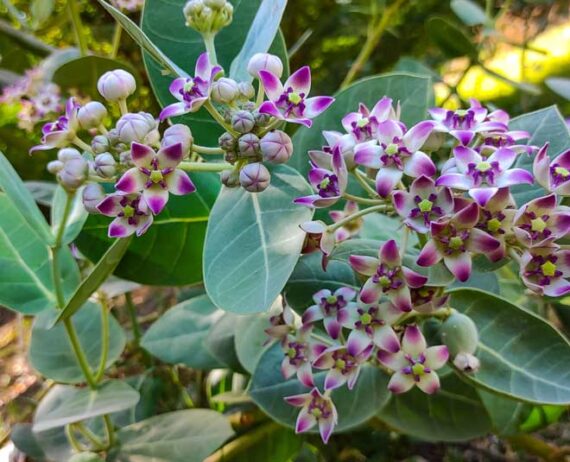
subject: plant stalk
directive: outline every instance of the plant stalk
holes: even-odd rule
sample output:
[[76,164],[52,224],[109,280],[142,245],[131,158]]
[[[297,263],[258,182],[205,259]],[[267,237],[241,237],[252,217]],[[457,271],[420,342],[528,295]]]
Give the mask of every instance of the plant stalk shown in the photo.
[[378,205],[363,209],[353,214],[348,216],[328,227],[330,232],[333,232],[339,228],[362,216],[375,212],[380,212],[386,210],[387,206],[386,204],[381,204],[383,205]]
[[234,169],[233,165],[228,163],[222,162],[215,162],[211,163],[201,162],[182,162],[178,165],[180,169],[190,172],[220,172],[225,170]]
[[81,19],[79,10],[77,0],[68,0],[67,3],[69,17],[72,24],[77,45],[79,49],[81,56],[86,56],[88,52],[87,41],[86,43],[83,25]]
[[109,338],[110,334],[109,329],[109,307],[105,296],[100,296],[99,299],[101,306],[101,329],[102,340],[100,362],[99,366],[94,378],[97,383],[101,381],[104,376],[108,356],[109,348]]

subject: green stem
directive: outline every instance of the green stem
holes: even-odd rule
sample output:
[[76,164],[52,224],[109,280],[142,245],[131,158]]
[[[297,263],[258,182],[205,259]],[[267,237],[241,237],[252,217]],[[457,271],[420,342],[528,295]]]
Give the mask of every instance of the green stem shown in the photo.
[[103,418],[106,437],[108,443],[107,445],[107,449],[112,447],[114,445],[115,441],[115,436],[113,424],[109,416],[110,415],[104,415]]
[[86,143],[78,137],[74,137],[76,138],[73,141],[73,143],[84,151],[91,153],[93,153],[91,146]]
[[215,34],[208,33],[204,33],[203,35],[202,33],[203,40],[207,51],[209,55],[210,61],[212,65],[217,65],[217,58],[215,46],[214,42]]
[[224,154],[224,150],[218,147],[208,147],[202,146],[195,144],[192,145],[192,150],[200,154],[213,155],[215,155]]
[[73,424],[77,431],[83,435],[86,439],[90,441],[97,450],[102,450],[105,446],[103,442],[88,428],[81,422]]
[[378,205],[367,208],[354,213],[354,214],[350,215],[328,227],[330,232],[334,232],[337,229],[341,227],[362,216],[375,212],[385,211],[387,207],[386,203],[381,205]]
[[236,136],[240,135],[227,123],[222,116],[212,104],[210,101],[206,101],[206,102],[203,106],[218,123],[221,126],[232,135]]
[[222,162],[207,163],[203,162],[181,162],[178,167],[185,171],[194,172],[220,172],[225,170],[234,169],[233,165],[228,163]]
[[256,99],[256,107],[258,107],[263,103],[265,94],[264,87],[262,82],[259,78],[258,80],[259,85],[258,90],[258,91]]
[[274,119],[270,124],[261,130],[260,129],[259,136],[260,138],[270,131],[278,127],[283,121],[279,119]]
[[385,205],[385,201],[381,200],[373,199],[368,199],[359,197],[348,193],[345,193],[341,195],[345,199],[362,204],[371,205],[377,205],[381,204]]
[[129,292],[125,294],[125,299],[129,314],[130,319],[131,321],[133,334],[136,345],[139,345],[141,337],[141,332],[137,316],[137,312],[132,298],[132,294]]
[[85,56],[87,54],[88,50],[85,33],[84,32],[79,10],[77,0],[68,0],[67,3],[68,8],[68,12],[73,28],[77,45],[79,49],[81,56]]
[[195,404],[182,383],[181,383],[177,368],[177,366],[172,366],[170,369],[170,374],[173,382],[179,389],[184,403],[187,408],[194,408]]
[[128,109],[127,103],[125,99],[123,99],[118,101],[119,107],[122,115],[126,115],[129,112]]
[[94,389],[97,387],[97,383],[90,368],[89,364],[87,360],[78,338],[77,333],[73,324],[71,318],[67,318],[63,321],[70,342],[74,353],[80,367],[90,388]]
[[377,192],[372,188],[366,179],[366,174],[361,171],[357,169],[356,169],[352,171],[352,172],[356,179],[366,192],[373,198],[377,198],[378,196]]
[[65,432],[65,433],[68,440],[73,449],[77,452],[83,452],[84,450],[75,437],[73,433],[72,424],[66,425]]
[[109,349],[109,307],[106,298],[103,296],[100,297],[101,311],[101,316],[102,340],[100,361],[98,369],[95,375],[95,382],[99,383],[103,378],[106,367]]
[[112,44],[112,50],[110,54],[110,58],[113,59],[117,57],[120,46],[122,34],[122,28],[120,24],[116,23],[114,31],[113,39]]
[[58,308],[62,310],[65,305],[65,298],[63,289],[62,280],[59,269],[59,251],[62,245],[63,237],[68,219],[71,211],[75,193],[66,192],[66,202],[65,200],[63,215],[55,238],[55,242],[51,250],[52,257],[51,261],[52,265],[52,276],[54,289]]

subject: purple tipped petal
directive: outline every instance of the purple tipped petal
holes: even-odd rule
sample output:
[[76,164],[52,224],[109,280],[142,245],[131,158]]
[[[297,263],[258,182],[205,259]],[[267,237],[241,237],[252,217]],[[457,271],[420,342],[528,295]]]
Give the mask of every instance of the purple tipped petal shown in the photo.
[[422,121],[414,126],[404,135],[403,140],[404,144],[410,152],[415,152],[419,150],[425,142],[433,130],[435,123],[434,121]]
[[413,387],[415,382],[411,375],[406,375],[400,372],[396,372],[391,378],[388,385],[388,390],[395,394],[403,393],[409,390]]
[[302,318],[302,322],[304,325],[313,323],[314,322],[322,319],[323,318],[323,314],[321,309],[318,305],[314,305],[310,307],[303,313]]
[[469,190],[469,194],[481,207],[485,207],[489,201],[493,198],[496,193],[498,192],[499,188],[474,188]]
[[470,144],[473,139],[475,135],[475,132],[468,130],[452,130],[451,129],[450,134],[458,140],[462,145],[466,145]]
[[325,378],[324,385],[324,390],[332,390],[340,387],[345,384],[347,380],[346,376],[342,374],[342,372],[337,369],[331,369],[327,374]]
[[323,322],[324,324],[325,329],[331,338],[335,339],[335,340],[339,337],[341,329],[341,325],[339,323],[335,318],[329,317],[325,317]]
[[486,254],[492,252],[496,250],[500,247],[500,241],[496,239],[484,231],[474,227],[471,231],[469,240],[468,249],[473,252],[478,253]]
[[306,95],[310,92],[311,84],[311,72],[309,66],[303,66],[292,74],[290,76],[287,80],[284,85],[285,89],[291,87],[295,92],[299,93],[303,93]]
[[165,119],[174,117],[182,115],[190,112],[185,103],[179,102],[181,103],[174,103],[165,107],[161,112],[159,116],[160,121],[164,121]]
[[408,176],[414,177],[418,177],[423,175],[431,177],[435,175],[437,171],[436,166],[428,155],[420,151],[417,151],[405,162],[404,171]]
[[378,172],[376,178],[376,189],[379,195],[383,197],[388,197],[390,194],[396,187],[401,180],[404,173],[398,169],[394,168],[381,168]]
[[120,207],[121,196],[117,195],[109,195],[102,200],[97,206],[97,208],[101,214],[114,217],[118,215],[118,214],[122,209],[121,205]]
[[402,351],[398,351],[397,353],[393,353],[385,350],[379,350],[377,354],[377,359],[385,366],[393,370],[399,370],[408,365],[408,362],[405,357],[405,353]]
[[433,266],[441,260],[442,256],[437,247],[433,239],[430,239],[424,246],[421,251],[416,262],[419,266],[426,267]]
[[[273,101],[266,101],[258,108],[259,112],[262,113],[270,115],[278,119],[284,119],[284,117],[281,113]],[[262,72],[264,71],[259,71]]]
[[348,260],[350,264],[355,271],[359,273],[367,276],[371,276],[375,273],[377,268],[380,263],[378,259],[373,257],[355,255],[351,255]]
[[332,416],[327,419],[323,419],[319,420],[319,432],[321,436],[323,443],[327,444],[333,432],[335,425],[335,421]]
[[471,272],[472,264],[472,260],[471,255],[467,252],[465,252],[450,256],[444,256],[444,262],[446,266],[450,271],[459,281],[464,282],[468,280],[470,276]]
[[335,99],[331,97],[325,96],[315,97],[309,98],[305,100],[305,109],[303,115],[308,118],[313,118],[317,116],[323,112],[333,103]]
[[479,208],[477,204],[473,202],[458,212],[454,215],[453,220],[458,226],[464,229],[474,227],[477,222],[479,218]]
[[427,277],[412,270],[406,267],[402,267],[402,271],[409,287],[414,288],[418,288],[422,287],[426,284],[428,279]]
[[297,395],[294,395],[286,397],[284,399],[288,404],[297,407],[301,407],[305,405],[310,399],[307,394],[301,394]]
[[383,165],[382,161],[380,160],[381,150],[380,146],[376,145],[376,141],[370,141],[358,144],[357,144],[354,150],[355,155],[354,158],[355,163],[366,166],[372,168],[381,168]]
[[108,231],[108,236],[112,238],[122,238],[127,237],[131,235],[136,231],[136,227],[130,226],[124,218],[120,217],[116,218],[110,223]]
[[434,372],[430,372],[430,373],[423,375],[417,383],[418,388],[427,394],[433,394],[437,392],[440,388],[440,383],[438,375]]
[[389,265],[394,266],[398,266],[401,264],[401,260],[399,250],[396,241],[392,239],[384,243],[380,249],[379,253],[379,257],[380,261]]
[[263,70],[259,70],[259,76],[260,80],[263,85],[264,90],[270,101],[277,101],[283,93],[284,89],[278,77],[270,72]]
[[426,350],[426,341],[421,331],[418,326],[414,325],[408,325],[405,330],[402,340],[402,348],[404,352],[414,355],[418,355]]
[[153,185],[143,191],[143,197],[154,215],[159,215],[164,208],[168,200],[169,195],[168,190],[164,189],[157,185]]
[[360,293],[360,299],[363,303],[367,304],[371,304],[376,303],[379,299],[382,293],[382,289],[379,285],[374,283],[370,277],[365,283]]
[[473,182],[472,178],[458,173],[446,173],[439,177],[436,182],[436,186],[443,186],[456,189],[463,190],[470,190],[473,186]]
[[400,310],[404,312],[408,312],[412,310],[411,296],[409,288],[405,284],[398,289],[389,291],[389,296],[392,303]]
[[175,168],[182,160],[184,156],[183,148],[181,143],[171,144],[160,149],[157,155],[158,160],[160,168]]
[[132,168],[127,170],[123,175],[118,181],[115,186],[116,189],[125,193],[134,193],[143,190],[146,182],[146,177],[142,175],[138,168]]
[[335,296],[342,296],[345,301],[350,301],[354,299],[356,297],[357,291],[349,287],[341,287],[334,292]]
[[300,412],[297,419],[296,423],[295,432],[297,433],[301,433],[305,432],[314,427],[317,423],[317,419],[311,414],[310,414],[306,408],[303,408]]
[[151,165],[151,161],[152,161],[155,155],[155,151],[151,148],[145,145],[135,142],[131,143],[131,155],[133,162],[137,167],[142,168],[147,168]]
[[398,337],[392,328],[388,326],[381,326],[375,330],[373,338],[375,345],[382,349],[392,353],[397,353],[400,349],[400,343]]
[[507,187],[512,186],[518,184],[526,184],[530,185],[534,183],[534,179],[533,174],[521,168],[517,168],[508,170],[498,177],[495,184],[499,187]]
[[189,194],[195,191],[196,189],[189,177],[184,171],[176,169],[169,174],[166,179],[167,188],[170,193],[177,195],[184,195]]
[[389,118],[392,110],[392,99],[386,96],[384,96],[376,103],[371,112],[370,115],[375,117],[379,121],[385,120]]
[[447,362],[449,358],[449,354],[447,346],[443,345],[438,346],[434,346],[427,348],[424,354],[426,359],[425,363],[430,369],[435,370],[442,368]]
[[315,387],[314,383],[311,364],[308,362],[304,362],[297,370],[297,378],[304,386],[309,387]]

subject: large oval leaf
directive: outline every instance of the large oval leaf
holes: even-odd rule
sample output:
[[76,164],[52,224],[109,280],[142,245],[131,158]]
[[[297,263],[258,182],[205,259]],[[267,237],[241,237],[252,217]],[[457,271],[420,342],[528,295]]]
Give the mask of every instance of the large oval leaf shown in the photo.
[[205,343],[210,327],[224,314],[209,299],[205,294],[181,303],[170,309],[154,323],[142,338],[141,346],[158,358],[168,363],[175,364],[181,363],[189,367],[200,369],[212,369],[224,366],[209,351]]
[[[80,383],[86,381],[77,362],[63,324],[59,324],[52,328],[54,313],[53,309],[39,314],[34,321],[29,356],[30,364],[44,376],[62,383]],[[102,333],[101,328],[101,306],[88,301],[72,320],[89,364],[94,371],[100,363]],[[109,366],[115,362],[123,351],[126,341],[125,333],[114,317],[109,315],[109,350],[106,365]]]
[[[294,427],[299,409],[289,405],[283,400],[284,397],[309,391],[295,378],[285,380],[280,369],[283,353],[279,345],[276,345],[263,354],[253,375],[249,391],[252,398],[257,405],[274,420],[289,427]],[[380,370],[371,366],[364,366],[355,388],[350,392],[345,386],[332,392],[332,397],[339,414],[339,421],[335,431],[343,431],[354,427],[366,421],[375,415],[385,404],[390,394],[387,389],[388,377]],[[325,372],[318,372],[315,376],[317,386],[322,390]]]
[[121,443],[119,451],[115,460],[119,462],[203,462],[206,457],[234,434],[227,418],[214,411],[202,409],[192,409],[161,414],[123,428],[117,434]]
[[[216,174],[200,173],[191,177],[198,190],[189,196],[171,196],[165,210],[155,218],[154,223],[142,237],[133,239],[129,248],[115,271],[116,276],[149,285],[182,285],[196,283],[202,281],[202,251],[208,216],[219,189],[219,179]],[[91,215],[76,242],[79,248],[89,259],[97,262],[113,241],[107,237],[107,229],[110,219],[99,215]]]
[[451,292],[451,306],[459,311],[468,315],[477,325],[479,332],[479,346],[477,355],[481,363],[480,369],[477,373],[465,375],[465,379],[490,390],[523,401],[536,403],[565,405],[570,404],[570,343],[553,327],[537,316],[516,306],[501,298],[476,289],[461,289]]
[[[68,216],[66,218],[65,227],[62,233],[62,244],[66,245],[72,242],[77,236],[81,230],[85,222],[88,217],[88,213],[83,204],[80,190],[74,195]],[[51,225],[52,233],[55,237],[59,234],[64,216],[68,193],[59,184],[55,190],[51,205]]]
[[293,138],[295,153],[290,164],[305,175],[309,168],[307,152],[314,149],[320,149],[324,142],[321,132],[325,130],[336,130],[343,131],[341,120],[347,113],[357,111],[359,102],[365,103],[370,109],[384,95],[391,97],[395,102],[400,101],[403,122],[410,126],[418,122],[426,117],[431,86],[431,78],[404,73],[393,73],[361,80],[341,91],[335,95],[336,100],[325,113],[315,119],[311,128],[301,127],[295,134]]
[[204,280],[207,292],[214,304],[227,311],[242,313],[262,312],[268,309],[284,287],[296,264],[305,236],[299,225],[312,218],[312,210],[291,203],[294,198],[312,193],[311,188],[299,174],[287,166],[277,166],[272,171],[271,185],[261,193],[250,193],[241,188],[223,188],[212,210],[208,227],[204,255]]
[[[199,55],[206,50],[200,34],[185,25],[185,20],[182,10],[187,0],[146,0],[141,27],[148,37],[175,63],[190,74],[194,74],[194,65]],[[218,61],[228,73],[232,62],[241,49],[262,0],[231,0],[234,10],[232,23],[217,34],[215,41]],[[202,110],[197,113],[186,115],[182,120],[192,128],[196,141],[203,145],[215,145],[222,130],[206,111]],[[144,60],[153,90],[160,104],[164,106],[175,101],[168,89],[173,77],[163,75],[161,66],[145,53]],[[270,52],[279,55],[287,67],[287,56],[285,44],[281,34],[276,37]]]

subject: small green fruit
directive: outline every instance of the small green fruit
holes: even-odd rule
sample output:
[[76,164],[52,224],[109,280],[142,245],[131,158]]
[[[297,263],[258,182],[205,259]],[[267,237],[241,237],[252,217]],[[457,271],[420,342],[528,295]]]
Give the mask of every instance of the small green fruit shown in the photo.
[[460,353],[467,353],[472,354],[476,351],[479,341],[477,328],[474,322],[467,316],[458,312],[454,312],[451,316],[444,321],[441,330],[441,338],[443,342],[448,348],[451,356],[454,357]]

